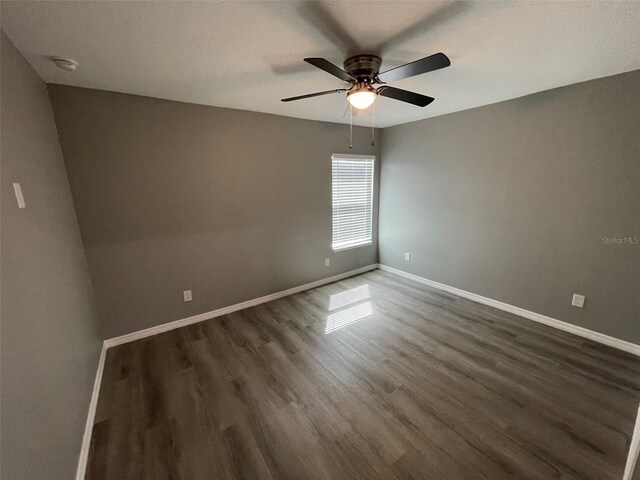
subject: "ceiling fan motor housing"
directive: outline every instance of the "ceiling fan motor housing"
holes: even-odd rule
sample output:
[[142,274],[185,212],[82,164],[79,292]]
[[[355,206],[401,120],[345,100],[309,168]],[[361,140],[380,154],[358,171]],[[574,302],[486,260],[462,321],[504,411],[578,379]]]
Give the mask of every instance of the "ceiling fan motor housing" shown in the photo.
[[344,70],[357,79],[357,83],[377,83],[376,78],[381,66],[382,60],[379,56],[371,54],[358,54],[350,57],[344,61]]

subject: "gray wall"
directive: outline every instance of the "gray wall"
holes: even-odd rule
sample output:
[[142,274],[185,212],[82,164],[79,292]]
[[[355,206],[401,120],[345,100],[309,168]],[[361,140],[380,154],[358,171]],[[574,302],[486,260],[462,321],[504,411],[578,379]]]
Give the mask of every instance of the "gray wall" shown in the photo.
[[[100,349],[97,315],[93,306],[91,286],[50,104],[45,85],[2,32],[1,37],[1,171],[1,319],[1,409],[2,478],[14,480],[67,480],[74,477]],[[21,182],[27,207],[19,210],[11,187],[14,181]]]
[[[380,262],[436,281],[636,343],[640,343],[640,245],[603,245],[603,237],[639,237],[640,231],[640,70],[532,95],[526,97],[383,130],[379,250]],[[573,292],[587,296],[584,310],[569,306]],[[404,262],[403,255],[407,251],[413,254],[411,263]]]
[[[50,92],[105,337],[115,336],[220,308],[377,262],[377,244],[336,253],[331,253],[331,153],[348,153],[348,126],[233,110],[50,84]],[[377,147],[370,147],[370,129],[354,128],[354,154],[377,154]],[[182,290],[193,290],[193,302],[183,303]],[[324,267],[324,257],[331,257],[331,267]]]

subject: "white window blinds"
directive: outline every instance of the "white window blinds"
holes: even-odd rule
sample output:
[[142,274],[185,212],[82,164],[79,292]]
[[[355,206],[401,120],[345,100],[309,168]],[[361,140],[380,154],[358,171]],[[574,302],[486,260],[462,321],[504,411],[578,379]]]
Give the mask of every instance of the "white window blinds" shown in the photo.
[[373,191],[374,165],[374,157],[354,155],[332,155],[332,186],[333,224],[332,249],[337,250],[372,243]]

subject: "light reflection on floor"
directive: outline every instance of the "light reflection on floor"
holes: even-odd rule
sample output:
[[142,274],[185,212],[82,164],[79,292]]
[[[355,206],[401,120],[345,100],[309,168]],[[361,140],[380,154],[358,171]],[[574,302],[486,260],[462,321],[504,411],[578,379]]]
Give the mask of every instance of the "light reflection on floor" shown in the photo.
[[330,296],[329,311],[337,309],[356,302],[370,298],[369,286],[366,284],[359,287],[336,294]]
[[357,304],[341,310],[327,316],[325,335],[352,324],[373,314],[373,307],[371,301],[362,302],[370,297],[369,286],[365,284],[361,286],[335,295],[331,295],[329,305],[329,312],[356,303]]

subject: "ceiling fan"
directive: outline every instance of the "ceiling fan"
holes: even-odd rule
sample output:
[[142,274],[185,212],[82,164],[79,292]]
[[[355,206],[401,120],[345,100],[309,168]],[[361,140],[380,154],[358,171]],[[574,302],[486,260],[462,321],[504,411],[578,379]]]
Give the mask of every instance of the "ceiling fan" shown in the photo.
[[449,58],[442,53],[435,54],[394,68],[383,72],[379,71],[383,60],[378,55],[368,54],[360,54],[349,57],[344,62],[342,69],[323,58],[305,58],[304,61],[350,84],[350,88],[342,88],[281,99],[284,103],[323,95],[346,92],[349,103],[356,109],[365,109],[372,105],[378,95],[390,98],[422,107],[429,105],[435,99],[428,96],[388,86],[387,83],[414,76],[447,67],[451,65]]

